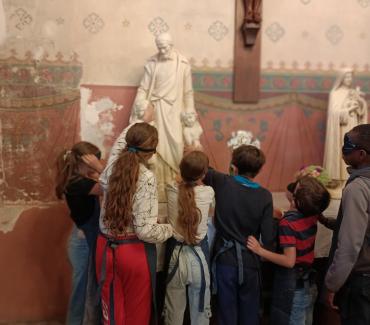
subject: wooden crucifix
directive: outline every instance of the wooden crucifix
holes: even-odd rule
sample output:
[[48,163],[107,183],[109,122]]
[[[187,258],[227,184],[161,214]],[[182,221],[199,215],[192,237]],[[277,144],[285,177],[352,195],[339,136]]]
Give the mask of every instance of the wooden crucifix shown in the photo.
[[236,0],[236,16],[235,21],[236,25],[235,40],[234,69],[234,92],[233,96],[234,102],[245,102],[249,103],[258,102],[260,90],[260,73],[261,51],[261,34],[260,30],[262,18],[262,0]]

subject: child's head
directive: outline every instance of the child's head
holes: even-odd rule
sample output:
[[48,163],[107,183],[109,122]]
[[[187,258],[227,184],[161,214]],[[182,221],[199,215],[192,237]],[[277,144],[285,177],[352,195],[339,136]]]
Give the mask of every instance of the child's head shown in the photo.
[[133,217],[132,210],[133,200],[136,190],[137,183],[139,176],[140,163],[146,164],[155,152],[158,142],[158,133],[156,128],[146,123],[135,123],[128,131],[126,135],[126,140],[127,146],[120,154],[113,167],[109,180],[108,190],[105,205],[104,224],[114,234],[120,234],[125,232],[127,227],[131,226]]
[[236,167],[238,175],[246,176],[250,178],[254,178],[258,174],[262,167],[265,163],[265,156],[263,152],[255,146],[247,145],[242,145],[237,148],[233,150],[232,157],[232,162],[231,160],[232,165]]
[[145,161],[149,160],[154,153],[156,152],[156,148],[158,144],[158,133],[156,128],[147,123],[143,122],[134,124],[128,131],[126,135],[126,140],[127,146],[124,151],[135,154],[141,159]]
[[207,155],[200,151],[192,151],[183,157],[180,164],[180,170],[181,176],[184,182],[194,182],[204,177],[206,173],[208,168],[209,162]]
[[321,214],[329,206],[330,200],[330,195],[329,193],[322,183],[313,177],[309,176],[304,176],[297,181],[294,192],[294,200],[295,206],[303,215],[307,216],[311,216]]
[[96,156],[99,160],[101,157],[101,153],[98,147],[88,142],[83,141],[77,143],[69,150],[63,150],[57,159],[56,168],[57,166],[56,184],[57,184],[55,189],[56,195],[60,200],[62,198],[66,188],[71,179],[80,176],[82,170],[84,169],[88,170],[90,167],[83,162],[82,157],[83,155],[92,154]]
[[346,164],[356,169],[368,166],[370,166],[370,124],[363,124],[355,127],[349,132],[345,134],[344,139],[344,144],[342,148],[343,159]]
[[177,229],[184,238],[184,241],[188,244],[196,244],[198,239],[198,228],[201,218],[200,212],[196,205],[195,198],[194,188],[197,184],[197,181],[201,180],[205,176],[208,166],[209,161],[207,156],[203,152],[197,151],[193,151],[184,156],[180,164],[180,169],[182,181],[179,185],[178,204],[179,209],[177,223]]

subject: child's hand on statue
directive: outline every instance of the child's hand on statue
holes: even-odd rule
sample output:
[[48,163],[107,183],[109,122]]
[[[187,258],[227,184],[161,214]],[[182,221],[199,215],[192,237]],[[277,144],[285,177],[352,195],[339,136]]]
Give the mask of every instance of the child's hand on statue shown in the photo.
[[190,152],[197,151],[203,151],[203,149],[201,145],[197,146],[196,147],[193,143],[192,145],[188,145],[184,147],[184,151],[183,154],[184,156],[190,153]]
[[180,174],[176,174],[175,178],[175,182],[178,184],[180,184],[182,181],[181,175]]
[[154,121],[154,106],[149,102],[147,107],[143,115],[142,120],[147,123],[152,123],[150,122]]
[[157,219],[157,223],[160,224],[166,224],[168,223],[167,216],[158,216]]

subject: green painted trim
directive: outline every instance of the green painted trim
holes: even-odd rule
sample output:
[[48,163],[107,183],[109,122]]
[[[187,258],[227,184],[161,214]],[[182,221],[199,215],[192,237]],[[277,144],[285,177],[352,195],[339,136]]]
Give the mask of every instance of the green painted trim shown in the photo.
[[[266,93],[290,93],[294,92],[299,93],[306,93],[325,94],[329,93],[336,77],[336,72],[306,72],[262,71],[260,83],[261,85],[261,92]],[[233,73],[229,70],[218,71],[208,70],[193,70],[193,83],[195,91],[231,92],[233,88]],[[363,92],[370,92],[370,73],[358,73],[356,75],[355,82],[356,86],[360,86]]]

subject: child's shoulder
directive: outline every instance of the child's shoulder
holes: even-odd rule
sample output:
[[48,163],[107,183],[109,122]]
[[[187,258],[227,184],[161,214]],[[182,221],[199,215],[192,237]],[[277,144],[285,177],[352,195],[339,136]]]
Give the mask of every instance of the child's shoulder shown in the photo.
[[140,164],[139,171],[139,180],[143,182],[156,182],[156,178],[153,171],[152,171],[145,166],[146,165]]
[[81,178],[75,178],[73,179],[67,184],[65,192],[70,195],[75,195],[84,194],[88,193],[97,182],[97,181],[94,180],[89,178],[83,177],[79,177]]
[[259,187],[256,188],[256,193],[262,201],[267,202],[271,202],[272,204],[273,199],[272,194],[268,189],[264,187],[259,184],[258,183]]
[[267,197],[272,199],[272,193],[266,188],[260,185],[259,189],[263,195],[265,195]]
[[210,199],[214,199],[213,198],[215,194],[214,190],[211,186],[205,185],[198,185],[196,186],[195,186],[194,190],[196,194],[197,195],[210,198]]
[[[207,185],[196,185],[194,188],[196,195],[207,196],[214,196],[214,191],[212,187]],[[178,184],[176,181],[172,181],[166,185],[166,190],[169,192],[178,192]]]
[[349,184],[347,184],[343,190],[343,195],[354,194],[352,195],[356,196],[356,191],[363,191],[361,190],[369,191],[370,189],[370,184],[369,179],[368,179],[364,177],[356,177],[356,178],[352,180]]
[[281,225],[287,225],[299,220],[303,218],[303,215],[298,211],[292,210],[288,210],[290,211],[286,211],[283,216],[279,223]]

